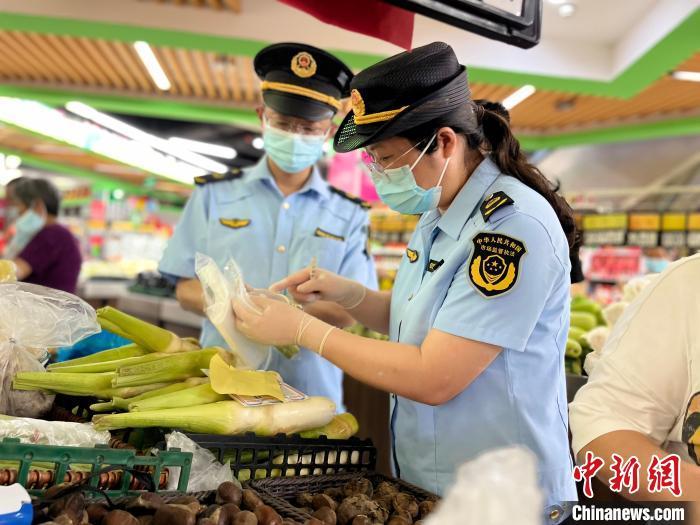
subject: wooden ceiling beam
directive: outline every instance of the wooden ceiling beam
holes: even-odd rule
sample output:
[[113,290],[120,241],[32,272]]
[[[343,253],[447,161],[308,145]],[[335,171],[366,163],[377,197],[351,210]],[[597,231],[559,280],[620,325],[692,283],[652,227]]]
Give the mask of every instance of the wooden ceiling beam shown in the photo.
[[181,95],[190,96],[192,93],[191,87],[180,66],[177,58],[172,48],[153,48],[159,60],[167,70],[170,73],[174,88],[173,93]]

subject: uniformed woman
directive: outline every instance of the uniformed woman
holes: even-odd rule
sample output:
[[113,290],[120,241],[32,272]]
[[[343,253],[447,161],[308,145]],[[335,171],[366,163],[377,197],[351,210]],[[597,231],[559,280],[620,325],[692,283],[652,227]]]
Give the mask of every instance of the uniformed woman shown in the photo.
[[560,503],[576,499],[568,442],[567,403],[563,362],[569,322],[569,248],[575,229],[570,208],[554,191],[542,174],[525,159],[506,119],[487,104],[476,104],[470,97],[466,73],[449,45],[437,42],[391,57],[359,73],[351,83],[352,112],[344,119],[333,144],[340,153],[364,147],[377,192],[386,205],[404,214],[422,214],[400,266],[392,292],[378,292],[326,271],[301,270],[274,286],[289,289],[300,303],[318,300],[334,301],[348,310],[359,322],[390,335],[390,342],[364,339],[335,328],[295,308],[262,297],[256,298],[264,315],[255,314],[239,304],[234,305],[239,327],[251,338],[273,344],[302,343],[359,380],[394,394],[391,419],[395,466],[399,477],[442,495],[449,486],[458,465],[489,449],[523,444],[536,454],[549,517],[554,523],[562,518]]

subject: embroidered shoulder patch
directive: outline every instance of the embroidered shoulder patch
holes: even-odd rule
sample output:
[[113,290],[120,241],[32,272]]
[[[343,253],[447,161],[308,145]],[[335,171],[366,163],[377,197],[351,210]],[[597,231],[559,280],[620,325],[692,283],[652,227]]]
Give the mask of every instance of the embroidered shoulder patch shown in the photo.
[[321,229],[322,228],[317,228],[314,233],[314,236],[319,237],[332,239],[338,241],[344,241],[345,239],[344,237],[337,235],[331,233]]
[[508,195],[501,191],[499,191],[486,198],[481,204],[480,209],[482,216],[485,222],[488,221],[489,217],[497,210],[505,206],[511,205],[515,202]]
[[472,240],[474,248],[467,270],[467,277],[475,288],[486,298],[490,298],[502,295],[512,290],[518,280],[520,260],[527,251],[523,242],[506,235],[493,232],[480,232]]
[[226,174],[215,173],[208,175],[195,177],[194,181],[197,186],[201,186],[212,183],[230,180],[234,180],[239,178],[243,175],[243,171],[239,168],[231,168]]
[[248,227],[251,223],[251,219],[236,219],[238,218],[230,219],[225,219],[221,218],[223,219],[219,219],[220,224],[226,227],[234,229],[238,229]]

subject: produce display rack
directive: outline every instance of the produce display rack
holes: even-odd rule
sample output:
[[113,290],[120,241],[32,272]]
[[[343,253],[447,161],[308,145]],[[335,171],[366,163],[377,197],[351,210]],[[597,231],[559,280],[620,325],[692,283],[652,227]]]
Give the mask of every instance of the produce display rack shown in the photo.
[[261,437],[251,433],[239,436],[226,436],[188,433],[187,436],[199,445],[212,451],[221,463],[229,462],[235,477],[240,480],[267,478],[283,476],[298,476],[306,474],[331,474],[335,473],[373,471],[376,467],[377,451],[370,439],[362,439],[355,437],[348,439],[329,439],[324,436],[317,438],[303,438],[298,435],[286,435],[282,434],[272,437]]
[[315,494],[331,488],[341,488],[349,482],[363,477],[369,480],[375,488],[381,481],[388,481],[398,486],[401,491],[412,495],[420,500],[439,500],[438,496],[412,484],[399,479],[388,477],[375,472],[354,472],[330,475],[317,475],[293,477],[261,479],[252,481],[248,484],[262,496],[264,495],[271,499],[281,500],[278,505],[282,503],[293,508],[302,518],[302,522],[313,517],[301,509],[294,506],[294,500],[297,495],[304,492]]
[[[144,488],[132,474],[132,471],[138,471],[150,477],[156,490],[166,485],[167,479],[170,475],[178,475],[177,491],[186,491],[191,469],[192,454],[175,449],[160,452],[155,456],[138,456],[134,450],[109,448],[105,445],[98,445],[93,448],[83,447],[25,444],[14,438],[5,438],[0,443],[0,461],[4,464],[17,464],[16,469],[7,469],[7,482],[20,483],[33,495],[39,495],[47,488],[55,483],[67,480],[84,482],[90,489],[103,491],[110,496],[126,495]],[[71,465],[89,466],[89,470],[82,474],[71,469]],[[42,478],[40,473],[51,473]],[[53,468],[44,468],[49,463]],[[41,465],[40,470],[35,467]]]

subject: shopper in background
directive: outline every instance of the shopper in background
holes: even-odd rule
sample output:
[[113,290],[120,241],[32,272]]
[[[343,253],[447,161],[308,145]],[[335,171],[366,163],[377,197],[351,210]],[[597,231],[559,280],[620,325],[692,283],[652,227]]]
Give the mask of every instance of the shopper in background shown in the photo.
[[16,263],[18,280],[58,289],[71,293],[75,293],[82,261],[78,241],[68,229],[58,223],[57,219],[61,197],[57,188],[49,181],[42,179],[23,178],[13,186],[9,203],[12,214],[17,217],[14,223],[15,233],[9,247],[10,253],[6,255]]
[[700,254],[674,262],[646,287],[628,307],[608,338],[602,355],[591,372],[588,382],[578,392],[570,407],[572,447],[580,462],[584,462],[588,451],[606,462],[597,475],[606,485],[611,476],[612,453],[620,455],[624,461],[636,456],[640,462],[640,482],[638,491],[631,495],[623,483],[623,496],[636,501],[680,500],[667,491],[650,493],[645,476],[654,455],[661,459],[670,453],[679,454],[683,460],[680,465],[680,481],[683,501],[700,501],[700,322]]
[[656,247],[644,249],[643,256],[644,254],[643,260],[645,267],[647,273],[654,274],[663,272],[671,262],[672,258],[666,249],[662,247]]
[[17,255],[20,251],[16,245],[11,245],[15,232],[14,224],[17,218],[16,213],[16,208],[10,206],[13,196],[13,189],[24,177],[18,177],[8,182],[5,186],[5,205],[4,228],[0,242],[0,256],[9,259]]
[[[236,170],[225,176],[209,176],[199,180],[160,263],[160,272],[178,278],[177,296],[183,308],[201,313],[203,309],[202,286],[195,278],[195,254],[199,252],[211,256],[221,267],[233,255],[247,281],[254,287],[263,288],[308,265],[315,256],[319,267],[358,281],[372,288],[376,288],[376,274],[372,260],[366,249],[368,233],[368,214],[362,202],[328,185],[315,166],[332,131],[332,117],[339,110],[341,97],[347,96],[352,72],[339,60],[318,48],[294,43],[270,45],[255,56],[254,66],[262,81],[263,107],[259,109],[266,154],[256,166],[242,171]],[[288,383],[308,394],[327,396],[342,410],[342,370],[312,352],[303,349],[297,358],[290,361],[275,351],[268,368],[277,370]],[[337,305],[327,302],[307,306],[308,312],[337,326],[353,324],[352,317]],[[226,345],[210,321],[205,320],[201,339],[202,345]]]
[[365,148],[375,185],[382,200],[399,213],[423,214],[400,266],[392,292],[375,292],[361,284],[327,271],[300,270],[272,288],[276,290],[287,288],[299,302],[334,301],[371,329],[390,334],[390,342],[365,339],[340,330],[298,309],[257,296],[262,316],[234,303],[238,329],[259,342],[282,344],[302,342],[358,380],[394,394],[391,422],[396,473],[402,478],[442,495],[451,483],[457,466],[487,450],[521,444],[538,455],[540,482],[547,501],[547,522],[557,523],[566,515],[564,502],[577,499],[569,453],[564,355],[569,322],[570,248],[574,241],[575,227],[571,209],[536,168],[528,164],[506,120],[498,112],[471,100],[465,71],[448,45],[438,42],[396,55],[361,72],[351,81],[353,110],[342,123],[333,141],[337,152]]

